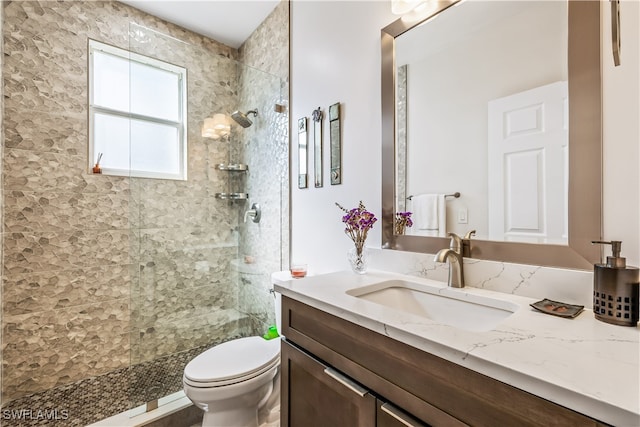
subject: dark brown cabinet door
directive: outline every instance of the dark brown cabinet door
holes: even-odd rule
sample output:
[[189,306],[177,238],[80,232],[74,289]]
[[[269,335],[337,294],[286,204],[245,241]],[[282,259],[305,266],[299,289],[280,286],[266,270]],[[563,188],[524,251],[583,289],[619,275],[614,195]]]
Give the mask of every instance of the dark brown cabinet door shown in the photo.
[[281,363],[281,393],[281,427],[371,427],[376,425],[376,399],[364,389],[330,368],[311,356],[286,342],[282,340]]

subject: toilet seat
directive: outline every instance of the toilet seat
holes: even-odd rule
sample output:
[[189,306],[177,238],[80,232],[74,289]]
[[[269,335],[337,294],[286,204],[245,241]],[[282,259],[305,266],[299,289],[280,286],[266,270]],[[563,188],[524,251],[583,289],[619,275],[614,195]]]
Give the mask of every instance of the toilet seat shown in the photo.
[[218,387],[238,383],[255,377],[271,369],[279,363],[280,345],[280,339],[265,340],[261,337],[255,336],[232,340],[210,348],[189,362],[185,368],[183,377],[184,383],[193,387],[204,388]]

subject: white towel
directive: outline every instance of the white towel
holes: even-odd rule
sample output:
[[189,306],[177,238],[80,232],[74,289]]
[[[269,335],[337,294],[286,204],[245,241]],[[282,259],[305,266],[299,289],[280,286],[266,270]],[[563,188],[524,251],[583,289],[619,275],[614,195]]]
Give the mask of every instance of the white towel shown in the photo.
[[445,194],[422,194],[412,197],[413,220],[417,235],[442,236],[446,236],[446,215]]

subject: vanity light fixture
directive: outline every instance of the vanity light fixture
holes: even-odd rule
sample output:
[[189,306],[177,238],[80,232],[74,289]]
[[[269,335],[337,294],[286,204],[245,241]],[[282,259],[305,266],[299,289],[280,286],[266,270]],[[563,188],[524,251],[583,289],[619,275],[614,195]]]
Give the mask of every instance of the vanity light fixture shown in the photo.
[[424,3],[424,0],[391,0],[391,10],[393,14],[398,15],[402,15],[409,12],[413,10],[423,3]]
[[202,137],[215,139],[216,140],[229,135],[230,133],[230,122],[228,117],[226,114],[216,113],[211,117],[205,118],[202,129]]
[[[401,15],[400,19],[405,25],[410,26],[419,22],[425,23],[438,17],[440,15],[433,13],[438,10],[440,4],[440,0],[392,0],[392,14]],[[453,6],[457,6],[467,0],[445,0]]]

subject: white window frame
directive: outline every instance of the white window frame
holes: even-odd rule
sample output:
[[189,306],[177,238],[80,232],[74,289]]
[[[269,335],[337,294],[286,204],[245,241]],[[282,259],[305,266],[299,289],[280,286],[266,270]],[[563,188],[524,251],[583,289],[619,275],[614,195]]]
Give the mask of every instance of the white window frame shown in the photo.
[[[177,128],[178,133],[179,155],[179,173],[166,173],[141,170],[107,168],[101,167],[103,174],[108,175],[177,180],[187,180],[187,69],[143,55],[138,54],[90,39],[89,40],[88,48],[89,52],[89,133],[88,156],[88,172],[91,173],[97,157],[94,147],[94,134],[95,130],[94,121],[95,114],[100,114],[126,118],[151,123],[164,125]],[[169,120],[94,105],[94,67],[93,60],[95,51],[116,56],[131,62],[136,62],[176,74],[179,80],[179,117],[178,121]]]

